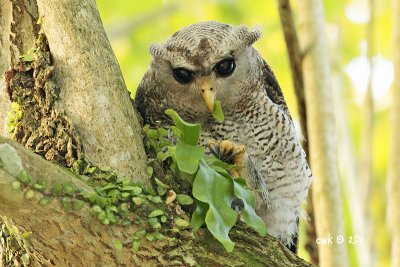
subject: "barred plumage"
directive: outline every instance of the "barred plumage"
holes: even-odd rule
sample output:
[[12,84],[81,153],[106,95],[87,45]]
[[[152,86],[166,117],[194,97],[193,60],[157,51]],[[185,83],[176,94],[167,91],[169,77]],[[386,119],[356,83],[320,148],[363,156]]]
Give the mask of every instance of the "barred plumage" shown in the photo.
[[[298,220],[301,215],[300,206],[305,199],[312,180],[312,176],[306,161],[304,152],[297,138],[296,131],[279,85],[272,71],[252,44],[260,38],[262,33],[258,27],[251,31],[244,26],[234,26],[213,21],[208,21],[190,25],[173,34],[165,43],[159,44],[151,43],[149,50],[153,57],[148,70],[138,88],[135,99],[135,103],[146,123],[154,124],[157,120],[167,124],[171,123],[164,113],[167,108],[175,109],[185,121],[202,123],[201,142],[205,145],[208,139],[222,140],[232,138],[231,141],[246,148],[246,168],[242,174],[253,189],[262,189],[264,192],[257,193],[256,210],[266,224],[268,233],[281,239],[284,244],[293,249],[298,236]],[[214,98],[220,100],[225,117],[224,122],[220,123],[215,120],[210,112]],[[202,98],[206,102],[207,108],[202,102]]]

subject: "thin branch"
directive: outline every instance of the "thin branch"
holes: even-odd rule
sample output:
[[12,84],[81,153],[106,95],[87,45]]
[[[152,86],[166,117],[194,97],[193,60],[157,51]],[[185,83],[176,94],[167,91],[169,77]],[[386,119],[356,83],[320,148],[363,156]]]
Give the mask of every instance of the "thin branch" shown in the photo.
[[[289,56],[292,75],[297,104],[301,130],[303,136],[302,145],[307,157],[307,161],[309,158],[309,153],[308,138],[307,125],[306,106],[305,101],[303,77],[302,60],[303,56],[300,50],[292,11],[291,9],[289,0],[278,0],[278,4],[281,22],[287,47]],[[310,255],[311,262],[315,265],[318,265],[319,260],[318,249],[316,242],[316,235],[313,205],[311,189],[307,197],[307,213],[311,221],[306,224],[307,240],[305,246]]]

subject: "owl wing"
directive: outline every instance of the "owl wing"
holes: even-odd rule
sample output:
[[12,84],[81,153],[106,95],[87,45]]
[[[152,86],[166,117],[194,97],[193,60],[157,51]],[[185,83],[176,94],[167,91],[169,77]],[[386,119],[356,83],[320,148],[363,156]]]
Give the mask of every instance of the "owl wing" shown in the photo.
[[263,60],[263,64],[264,66],[263,71],[263,75],[265,83],[265,89],[267,94],[271,101],[280,106],[281,109],[285,111],[291,118],[290,113],[285,101],[283,94],[275,76],[273,72],[265,60]]

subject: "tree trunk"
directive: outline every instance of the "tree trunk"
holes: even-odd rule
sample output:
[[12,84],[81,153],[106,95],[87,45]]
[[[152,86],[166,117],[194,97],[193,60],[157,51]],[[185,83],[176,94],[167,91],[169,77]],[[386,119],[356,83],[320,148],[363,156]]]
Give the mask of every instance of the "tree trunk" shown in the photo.
[[392,90],[391,119],[390,119],[391,133],[388,175],[388,205],[387,214],[392,241],[391,255],[392,259],[392,266],[400,266],[400,211],[399,207],[400,199],[400,121],[400,49],[399,51],[400,43],[400,1],[393,1],[393,51],[394,73],[394,80]]
[[[13,141],[0,136],[0,160],[2,164],[0,171],[0,240],[3,238],[1,228],[5,221],[18,228],[20,233],[27,232],[31,233],[29,251],[31,266],[168,266],[172,265],[177,266],[231,266],[236,265],[259,266],[312,266],[290,252],[278,239],[270,236],[262,237],[241,223],[234,227],[230,235],[236,245],[233,253],[227,253],[221,244],[216,241],[206,229],[200,229],[195,237],[190,228],[181,229],[178,233],[170,232],[165,240],[151,242],[143,237],[140,241],[140,247],[136,253],[132,252],[132,238],[138,230],[149,229],[143,222],[126,227],[120,226],[106,226],[101,224],[97,218],[89,215],[87,203],[80,211],[66,211],[59,197],[53,195],[50,189],[57,183],[68,181],[72,182],[76,187],[84,189],[89,192],[95,192],[86,183],[87,177],[82,176],[78,180],[76,175],[61,167],[45,160]],[[12,189],[11,183],[15,181],[23,169],[35,179],[41,177],[46,180],[48,189],[43,192],[36,192],[32,198],[27,201],[27,192]],[[168,220],[172,217],[177,215],[175,211],[181,209],[177,206],[171,205],[167,208],[164,204],[163,209],[169,211]],[[47,206],[43,207],[38,203],[42,196],[50,196],[50,202]],[[118,250],[114,244],[115,239],[121,240],[123,246]],[[6,248],[3,241],[0,245],[0,255],[5,254]],[[0,258],[0,265],[4,266],[3,258]],[[139,213],[132,216],[140,217]]]
[[[25,147],[0,135],[0,265],[28,263],[33,266],[149,266],[176,265],[225,266],[239,265],[262,266],[311,266],[291,252],[277,239],[269,236],[263,238],[239,221],[229,234],[236,245],[233,253],[227,253],[221,244],[205,229],[200,229],[195,236],[190,227],[174,224],[174,218],[181,217],[188,222],[190,214],[182,209],[176,201],[169,205],[158,202],[151,203],[151,195],[145,195],[149,201],[130,210],[128,218],[136,223],[129,226],[113,225],[104,225],[96,218],[88,213],[89,204],[83,201],[85,196],[96,195],[96,204],[101,205],[98,196],[99,188],[92,188],[92,177],[74,174],[67,169],[44,159],[55,159],[54,155],[72,157],[75,162],[62,161],[68,166],[83,160],[92,162],[101,167],[108,166],[117,171],[119,177],[126,176],[137,182],[151,183],[146,171],[146,156],[143,148],[142,135],[119,68],[105,34],[94,1],[75,1],[71,0],[43,1],[14,1],[0,0],[2,50],[0,107],[6,111],[10,110],[10,97],[14,103],[13,137],[23,143]],[[157,233],[149,224],[149,212],[156,208],[163,210],[167,221]],[[48,47],[45,35],[39,34],[38,13],[41,14],[43,31],[48,39]],[[141,238],[136,235],[138,230],[146,230],[151,234]],[[2,134],[5,130],[5,118],[1,116]],[[24,54],[22,63],[17,59]],[[86,157],[82,156],[81,143]],[[27,52],[36,45],[34,52]],[[88,164],[83,172],[88,173]]]
[[[92,162],[100,166],[109,166],[118,171],[120,175],[134,177],[139,180],[144,180],[146,167],[144,148],[141,144],[140,126],[130,101],[120,69],[105,33],[94,1],[37,1],[37,5],[32,1],[18,2],[1,0],[3,34],[2,39],[12,40],[5,43],[2,48],[8,56],[3,58],[0,73],[4,74],[9,67],[16,64],[19,55],[27,54],[34,45],[40,28],[36,23],[40,11],[43,29],[48,39],[54,66],[54,74],[52,78],[59,91],[59,101],[55,101],[55,109],[60,114],[64,113],[72,122],[82,142],[85,155]],[[1,102],[1,106],[9,107],[10,103],[3,86]],[[5,117],[0,124],[4,133]]]
[[348,266],[348,260],[345,240],[343,243],[337,242],[337,237],[342,236],[346,239],[344,225],[341,192],[337,166],[335,128],[334,109],[332,100],[329,53],[325,31],[325,20],[323,2],[316,0],[298,0],[299,36],[301,49],[306,52],[303,59],[304,82],[307,108],[307,122],[310,144],[310,156],[311,167],[315,178],[312,187],[317,235],[320,238],[332,238],[332,244],[319,244],[319,257],[321,266]]

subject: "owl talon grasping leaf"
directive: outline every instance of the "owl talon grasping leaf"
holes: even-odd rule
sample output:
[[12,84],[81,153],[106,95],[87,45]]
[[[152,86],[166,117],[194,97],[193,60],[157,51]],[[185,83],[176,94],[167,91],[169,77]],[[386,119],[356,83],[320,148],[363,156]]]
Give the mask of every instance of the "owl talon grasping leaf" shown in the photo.
[[[301,212],[300,206],[305,199],[312,180],[312,175],[306,161],[304,152],[298,140],[295,128],[278,83],[271,69],[252,44],[260,38],[262,33],[258,27],[250,31],[245,25],[235,26],[214,21],[208,21],[189,25],[175,33],[164,43],[151,43],[149,51],[153,57],[149,68],[139,86],[135,98],[135,104],[147,124],[156,125],[157,120],[166,125],[173,123],[165,113],[165,109],[174,109],[185,121],[202,124],[200,142],[205,146],[208,139],[223,140],[232,137],[231,141],[211,142],[209,148],[222,156],[233,156],[233,160],[247,168],[240,170],[240,176],[246,179],[247,185],[254,189],[258,189],[256,195],[256,211],[265,223],[268,234],[280,238],[292,251],[297,252],[298,222]],[[223,122],[218,122],[212,115],[216,100],[220,101],[225,118]]]
[[[223,161],[230,164],[241,165],[245,165],[244,159],[245,155],[245,149],[243,145],[242,146],[238,146],[232,142],[227,140],[224,140],[220,142],[218,142],[212,139],[208,139],[207,146],[213,154]],[[241,175],[239,170],[231,170],[231,174],[236,178],[240,177]]]

